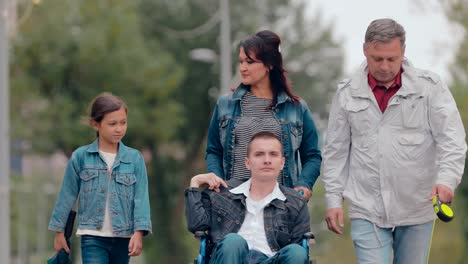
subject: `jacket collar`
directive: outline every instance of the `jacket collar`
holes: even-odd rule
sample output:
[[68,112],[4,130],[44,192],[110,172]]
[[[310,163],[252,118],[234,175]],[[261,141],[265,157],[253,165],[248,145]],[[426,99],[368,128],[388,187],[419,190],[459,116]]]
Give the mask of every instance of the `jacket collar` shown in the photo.
[[417,80],[419,76],[416,70],[410,62],[406,59],[403,62],[402,66],[404,70],[403,74],[402,75],[402,86],[400,87],[400,91],[396,93],[404,97],[411,94],[417,94],[422,93],[423,89],[422,85],[421,87],[421,82],[418,82]]
[[[407,95],[421,93],[423,88],[418,84],[417,79],[418,74],[412,64],[405,58],[402,63],[403,72],[402,75],[402,85],[396,94],[405,98]],[[353,75],[350,85],[350,92],[352,97],[370,98],[373,96],[372,91],[369,86],[367,78],[368,74],[368,69],[366,60],[364,61],[359,68]]]
[[[235,193],[231,192],[231,190],[237,188],[235,187],[240,187],[244,182],[240,180],[236,179],[231,179],[227,181],[228,187],[227,195],[232,199],[235,200],[240,200],[243,205],[246,206],[246,197],[243,192],[239,193]],[[270,202],[270,205],[274,206],[279,209],[286,210],[286,206],[285,204],[287,200],[286,191],[282,185],[279,185],[279,191],[284,195],[285,199],[285,201],[283,201],[279,199],[275,199]]]
[[[241,83],[234,92],[232,97],[234,101],[235,100],[239,100],[240,101],[245,94],[246,92],[250,90],[250,86],[249,85],[245,85]],[[277,102],[276,106],[285,102],[289,99],[290,99],[288,95],[284,92],[282,92],[278,94],[277,98]]]
[[[228,186],[228,190],[226,192],[228,196],[231,199],[236,200],[240,200],[243,205],[246,206],[246,196],[242,193],[237,194],[230,191],[231,190],[237,187],[239,187],[245,182],[238,179],[234,179],[232,178],[226,182]],[[287,202],[287,198],[286,194],[287,192],[283,186],[279,184],[279,191],[286,197],[284,201],[278,199],[274,199],[270,204],[275,207],[286,211],[286,207],[285,203]]]
[[[251,179],[249,179],[249,180],[230,190],[229,191],[234,194],[242,194],[247,197],[249,197],[250,193]],[[278,199],[283,201],[287,200],[285,196],[281,191],[277,182],[271,194],[271,201]]]
[[[118,161],[126,163],[130,163],[131,161],[129,158],[128,151],[129,153],[128,147],[124,145],[125,144],[121,141],[120,140],[118,147],[118,149],[114,164],[115,165],[116,165],[120,162],[116,162]],[[92,153],[97,153],[99,152],[99,148],[98,139],[97,139],[92,143],[90,144],[86,150],[87,152]]]

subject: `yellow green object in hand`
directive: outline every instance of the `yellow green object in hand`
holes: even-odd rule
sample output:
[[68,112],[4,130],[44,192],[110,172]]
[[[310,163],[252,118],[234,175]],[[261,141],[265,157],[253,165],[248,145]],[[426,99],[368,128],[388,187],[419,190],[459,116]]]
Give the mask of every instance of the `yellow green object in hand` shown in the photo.
[[434,211],[438,217],[438,218],[444,222],[448,222],[452,220],[454,216],[454,213],[451,207],[450,208],[450,203],[445,203],[441,202],[438,196],[434,196],[432,200],[433,207]]

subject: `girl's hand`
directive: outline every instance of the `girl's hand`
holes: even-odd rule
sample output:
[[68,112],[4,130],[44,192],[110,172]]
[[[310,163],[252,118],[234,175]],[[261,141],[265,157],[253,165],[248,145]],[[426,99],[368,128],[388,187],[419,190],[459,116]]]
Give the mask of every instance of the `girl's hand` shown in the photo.
[[70,250],[68,246],[64,236],[64,232],[56,232],[54,242],[54,247],[56,252],[58,253],[62,248],[69,254],[70,254]]
[[129,253],[128,255],[131,256],[139,256],[142,250],[142,243],[143,231],[136,231],[132,236],[129,243],[128,249]]

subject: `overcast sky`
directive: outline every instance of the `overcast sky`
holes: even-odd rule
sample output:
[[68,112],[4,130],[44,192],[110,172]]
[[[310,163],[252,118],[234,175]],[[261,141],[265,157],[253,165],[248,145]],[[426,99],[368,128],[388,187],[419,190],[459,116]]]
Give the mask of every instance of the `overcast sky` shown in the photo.
[[345,70],[347,74],[355,69],[364,59],[362,52],[362,45],[366,28],[372,20],[385,17],[394,19],[404,26],[407,33],[406,40],[406,57],[417,67],[431,70],[441,75],[443,80],[449,81],[450,77],[447,67],[452,60],[462,35],[462,31],[449,22],[435,0],[422,1],[431,5],[423,10],[411,0],[357,0],[353,1],[339,0],[311,0],[309,12],[315,13],[321,10],[324,22],[334,24],[336,39],[342,40],[345,51]]

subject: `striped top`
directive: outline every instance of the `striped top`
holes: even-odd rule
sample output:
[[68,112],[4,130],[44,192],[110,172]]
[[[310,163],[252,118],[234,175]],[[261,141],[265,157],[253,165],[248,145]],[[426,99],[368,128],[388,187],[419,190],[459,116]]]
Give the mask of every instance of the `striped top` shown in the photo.
[[[232,178],[246,180],[251,177],[251,173],[245,166],[245,159],[247,152],[247,146],[252,136],[261,131],[268,131],[274,133],[279,138],[281,138],[281,129],[279,123],[274,116],[271,107],[272,100],[270,99],[259,98],[249,92],[246,92],[241,101],[241,116],[239,122],[234,131],[234,141],[232,174]],[[278,178],[278,182],[282,185],[282,171]]]

